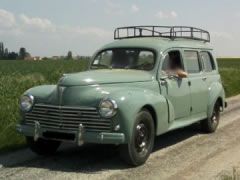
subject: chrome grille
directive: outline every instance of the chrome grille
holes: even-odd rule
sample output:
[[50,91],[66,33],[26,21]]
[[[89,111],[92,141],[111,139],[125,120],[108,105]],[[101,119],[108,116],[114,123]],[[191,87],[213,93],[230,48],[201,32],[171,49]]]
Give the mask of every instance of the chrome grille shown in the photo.
[[58,106],[39,104],[35,104],[31,112],[27,113],[26,112],[25,120],[26,124],[30,125],[34,125],[35,121],[38,121],[43,128],[62,130],[70,130],[77,131],[80,123],[83,125],[86,131],[109,132],[111,129],[111,120],[109,119],[102,119],[98,113],[96,108],[82,107],[78,107]]

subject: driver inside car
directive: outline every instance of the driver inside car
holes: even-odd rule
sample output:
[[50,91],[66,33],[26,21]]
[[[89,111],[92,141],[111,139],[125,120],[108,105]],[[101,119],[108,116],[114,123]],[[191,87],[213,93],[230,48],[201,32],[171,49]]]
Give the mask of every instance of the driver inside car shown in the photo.
[[171,51],[173,52],[169,52],[165,59],[164,63],[163,64],[163,69],[162,69],[166,74],[170,75],[174,75],[180,77],[187,77],[188,75],[188,73],[184,71],[181,60],[179,52],[175,51]]

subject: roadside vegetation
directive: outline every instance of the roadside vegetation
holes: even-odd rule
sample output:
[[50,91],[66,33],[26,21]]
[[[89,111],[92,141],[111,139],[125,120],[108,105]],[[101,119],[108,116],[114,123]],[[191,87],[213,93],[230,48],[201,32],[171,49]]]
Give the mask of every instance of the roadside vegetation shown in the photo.
[[[16,148],[25,144],[24,138],[16,133],[15,126],[19,118],[18,111],[18,100],[22,93],[27,89],[34,86],[44,84],[56,84],[58,80],[63,73],[77,72],[86,70],[88,62],[87,60],[76,61],[70,60],[61,60],[53,61],[55,60],[35,61],[5,61],[1,60],[0,63],[0,152]],[[218,61],[227,97],[239,94],[240,92],[240,59],[219,59]]]
[[219,177],[219,180],[240,180],[240,174],[238,170],[240,169],[238,168],[234,167],[233,166],[232,171],[224,171],[220,173],[218,177]]
[[221,58],[223,59],[218,59],[219,68],[223,83],[224,87],[227,97],[233,96],[236,95],[240,93],[240,58]]

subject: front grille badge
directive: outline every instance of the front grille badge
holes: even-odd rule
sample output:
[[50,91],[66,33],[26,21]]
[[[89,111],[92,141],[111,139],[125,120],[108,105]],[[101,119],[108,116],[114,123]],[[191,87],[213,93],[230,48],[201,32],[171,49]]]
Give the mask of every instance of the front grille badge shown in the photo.
[[35,125],[34,134],[34,141],[37,141],[39,139],[40,135],[40,123],[37,121],[35,121]]
[[80,146],[84,143],[83,138],[83,134],[85,130],[84,129],[84,128],[82,124],[79,124],[78,132],[77,137],[77,142],[78,146]]

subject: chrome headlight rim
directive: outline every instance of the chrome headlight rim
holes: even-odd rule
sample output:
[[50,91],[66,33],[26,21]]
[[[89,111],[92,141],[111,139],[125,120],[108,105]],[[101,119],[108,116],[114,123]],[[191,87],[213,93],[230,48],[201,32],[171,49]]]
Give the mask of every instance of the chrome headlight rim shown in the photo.
[[[107,99],[102,99],[99,104],[98,111],[101,117],[106,118],[110,118],[114,117],[117,113],[118,106],[117,105],[116,101],[112,99],[106,98]],[[112,106],[112,112],[105,113],[107,112],[102,112],[102,107],[103,103],[110,103]]]
[[[21,96],[19,105],[22,112],[27,113],[25,112],[30,112],[31,111],[34,104],[34,96],[30,94],[26,94]],[[29,106],[28,107],[24,107],[23,103],[23,99],[26,98],[28,98]]]

